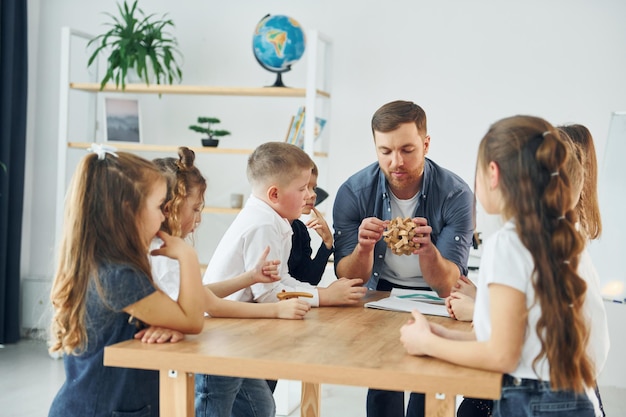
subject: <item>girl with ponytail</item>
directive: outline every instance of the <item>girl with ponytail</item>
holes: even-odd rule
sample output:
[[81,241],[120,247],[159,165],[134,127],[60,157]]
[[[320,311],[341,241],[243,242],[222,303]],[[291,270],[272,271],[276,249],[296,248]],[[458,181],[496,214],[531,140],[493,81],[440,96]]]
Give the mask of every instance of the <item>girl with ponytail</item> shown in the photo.
[[543,119],[529,116],[515,116],[497,121],[480,142],[476,174],[476,195],[488,214],[501,214],[504,226],[485,242],[479,270],[473,332],[453,331],[429,322],[417,312],[401,330],[401,340],[409,354],[434,356],[454,363],[503,373],[502,396],[494,402],[493,415],[510,417],[538,415],[563,416],[594,416],[594,409],[585,391],[595,384],[594,362],[588,353],[589,332],[593,324],[586,319],[584,312],[587,284],[578,272],[579,258],[585,247],[585,237],[577,229],[578,215],[574,208],[580,188],[569,179],[568,158],[574,158],[571,148],[556,129]]

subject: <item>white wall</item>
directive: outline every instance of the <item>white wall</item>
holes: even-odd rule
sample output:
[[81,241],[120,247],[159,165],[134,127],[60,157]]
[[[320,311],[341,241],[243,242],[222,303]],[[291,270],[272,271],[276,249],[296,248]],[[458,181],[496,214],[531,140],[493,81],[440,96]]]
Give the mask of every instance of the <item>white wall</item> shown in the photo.
[[[270,84],[274,77],[255,62],[251,50],[251,36],[255,25],[266,13],[291,15],[307,29],[317,28],[334,40],[334,51],[330,157],[326,168],[331,199],[325,206],[329,215],[334,192],[349,175],[375,159],[369,125],[372,113],[383,103],[397,99],[413,100],[423,106],[429,118],[429,132],[432,138],[430,158],[458,173],[472,185],[476,145],[492,121],[518,113],[540,115],[555,124],[574,122],[585,124],[594,134],[599,155],[603,155],[611,111],[626,110],[626,32],[626,3],[621,0],[532,0],[513,3],[496,0],[460,1],[423,1],[245,0],[228,2],[209,0],[142,0],[141,5],[147,12],[168,12],[177,25],[175,32],[184,56],[184,84],[257,86]],[[32,15],[30,33],[37,37],[29,47],[36,52],[31,87],[36,104],[30,106],[28,188],[24,243],[23,277],[50,279],[54,265],[54,217],[60,33],[62,25],[92,33],[103,31],[101,10],[115,13],[115,1],[105,0],[95,3],[78,0],[28,1]],[[268,99],[186,98],[147,99],[142,116],[144,132],[150,142],[195,145],[200,137],[186,129],[197,115],[218,116],[234,135],[225,141],[282,140],[290,115],[300,103],[281,104]],[[242,171],[231,167],[244,166],[242,161],[211,159],[206,172],[210,185],[208,199],[226,203],[231,188],[246,187]],[[201,229],[208,248],[215,244],[229,219],[206,220]],[[304,86],[306,65],[302,61],[283,77],[287,85]],[[626,386],[624,363],[610,363],[607,372],[616,371],[607,383]],[[266,105],[276,106],[277,117],[258,116]],[[481,215],[479,229],[488,234],[493,227]],[[224,178],[231,176],[243,184],[220,187]],[[611,310],[611,314],[624,318],[624,309]],[[205,263],[210,253],[200,253]],[[624,337],[614,332],[612,338]]]

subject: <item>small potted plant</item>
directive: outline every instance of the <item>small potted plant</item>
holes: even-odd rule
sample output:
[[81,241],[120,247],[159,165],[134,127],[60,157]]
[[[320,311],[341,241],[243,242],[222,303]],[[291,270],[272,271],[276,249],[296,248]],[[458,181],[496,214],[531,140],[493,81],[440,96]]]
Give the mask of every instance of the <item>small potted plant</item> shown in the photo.
[[198,117],[197,122],[200,124],[207,124],[207,126],[195,125],[190,125],[189,129],[197,132],[206,134],[209,137],[201,139],[202,145],[205,146],[216,147],[219,143],[219,137],[230,135],[230,132],[226,130],[219,130],[213,129],[213,125],[221,123],[218,118],[208,117]]
[[117,88],[125,89],[127,76],[134,71],[140,79],[149,85],[152,79],[156,84],[167,83],[172,84],[174,80],[181,81],[182,73],[175,56],[183,58],[177,47],[177,41],[166,29],[174,26],[173,21],[166,18],[166,13],[158,20],[154,14],[146,15],[143,10],[137,7],[137,0],[130,7],[125,0],[123,6],[118,3],[119,17],[106,13],[113,21],[105,24],[111,29],[89,41],[88,46],[94,44],[98,46],[88,60],[88,67],[92,65],[98,56],[108,52],[106,72],[101,82],[101,90],[110,80],[114,81]]

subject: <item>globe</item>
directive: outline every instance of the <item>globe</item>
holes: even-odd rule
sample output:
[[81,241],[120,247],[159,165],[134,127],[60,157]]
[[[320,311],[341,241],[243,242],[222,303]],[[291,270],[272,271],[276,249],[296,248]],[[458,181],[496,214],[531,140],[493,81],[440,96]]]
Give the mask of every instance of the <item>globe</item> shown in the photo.
[[298,61],[304,53],[306,40],[304,32],[298,22],[293,18],[283,15],[272,15],[268,14],[257,24],[253,38],[253,51],[256,59],[262,67],[269,71],[276,73],[277,77],[273,86],[278,87],[285,87],[282,81],[282,73],[290,70],[292,65]]

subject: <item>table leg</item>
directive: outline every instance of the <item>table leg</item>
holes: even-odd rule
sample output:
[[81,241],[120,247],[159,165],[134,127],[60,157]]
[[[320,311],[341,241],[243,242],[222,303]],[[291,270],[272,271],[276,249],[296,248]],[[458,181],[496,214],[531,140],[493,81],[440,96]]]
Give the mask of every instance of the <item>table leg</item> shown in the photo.
[[455,395],[446,394],[426,393],[425,404],[425,417],[454,417],[455,409]]
[[321,401],[320,383],[311,383],[302,381],[302,386],[301,414],[301,417],[319,417],[320,413]]
[[195,379],[193,373],[180,372],[173,370],[160,370],[160,416],[195,417],[194,399],[195,387]]

